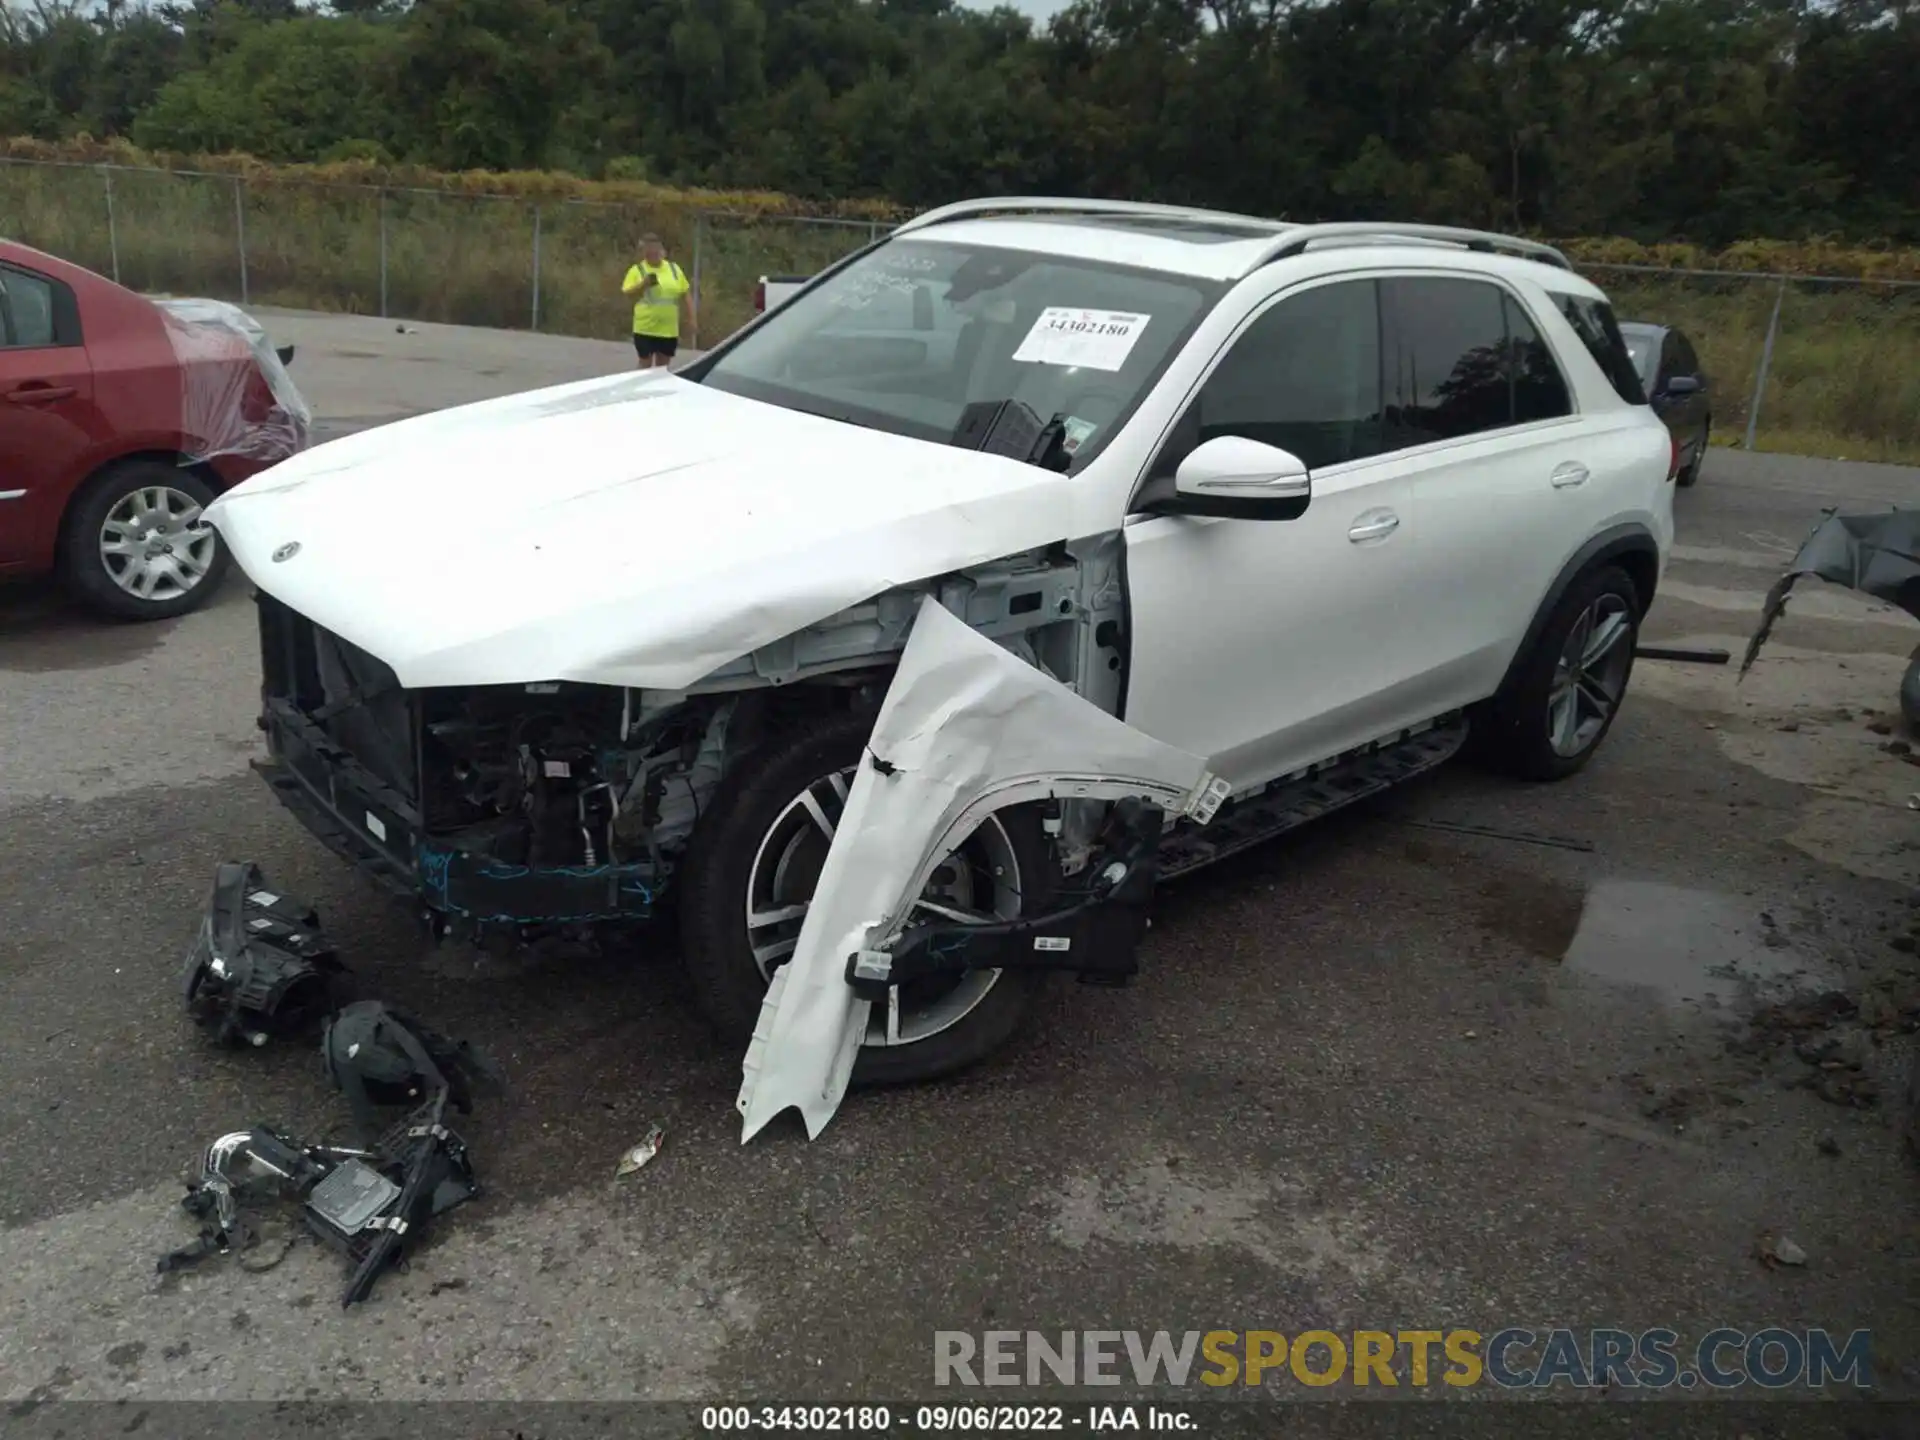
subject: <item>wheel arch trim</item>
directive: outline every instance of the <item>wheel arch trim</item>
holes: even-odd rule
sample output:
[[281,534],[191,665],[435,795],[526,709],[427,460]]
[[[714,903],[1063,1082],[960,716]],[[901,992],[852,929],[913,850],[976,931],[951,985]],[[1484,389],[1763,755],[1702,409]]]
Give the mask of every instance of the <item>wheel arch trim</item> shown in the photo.
[[1652,576],[1641,593],[1636,579],[1637,620],[1643,619],[1652,605],[1660,567],[1660,549],[1651,529],[1635,521],[1610,527],[1589,539],[1562,567],[1536,609],[1523,638],[1510,661],[1501,683],[1502,692],[1510,687],[1539,642],[1542,633],[1572,584],[1583,574],[1597,566],[1626,559]]

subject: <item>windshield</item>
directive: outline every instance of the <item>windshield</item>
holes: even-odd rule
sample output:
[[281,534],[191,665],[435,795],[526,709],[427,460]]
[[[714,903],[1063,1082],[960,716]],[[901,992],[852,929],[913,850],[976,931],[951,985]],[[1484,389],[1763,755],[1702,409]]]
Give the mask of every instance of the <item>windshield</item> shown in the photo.
[[[731,393],[921,439],[951,443],[968,407],[1008,400],[1026,405],[1041,424],[1060,421],[1060,444],[1070,469],[1084,465],[1133,410],[1221,290],[1209,282],[1064,257],[909,239],[890,241],[772,313],[756,330],[705,367],[702,382]],[[974,416],[965,431],[978,437]]]

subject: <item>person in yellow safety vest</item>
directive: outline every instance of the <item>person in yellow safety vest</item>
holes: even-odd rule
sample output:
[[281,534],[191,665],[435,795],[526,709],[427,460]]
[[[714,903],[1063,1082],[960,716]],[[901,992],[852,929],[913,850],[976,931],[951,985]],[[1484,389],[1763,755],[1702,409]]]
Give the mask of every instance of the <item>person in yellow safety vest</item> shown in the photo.
[[650,369],[668,365],[677,351],[682,307],[690,308],[690,286],[680,266],[666,258],[663,242],[656,234],[641,237],[641,259],[627,270],[621,293],[634,298],[633,334],[639,369]]

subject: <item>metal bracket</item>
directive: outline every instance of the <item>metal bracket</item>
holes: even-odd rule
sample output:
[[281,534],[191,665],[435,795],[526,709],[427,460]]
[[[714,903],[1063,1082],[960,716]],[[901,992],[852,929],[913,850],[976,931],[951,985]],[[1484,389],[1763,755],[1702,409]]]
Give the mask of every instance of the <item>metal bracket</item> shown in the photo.
[[1083,982],[1122,986],[1138,971],[1137,946],[1147,926],[1146,912],[1158,874],[1157,850],[1165,819],[1161,808],[1142,799],[1116,801],[1089,871],[1091,878],[1079,902],[1045,914],[997,924],[925,924],[908,930],[885,948],[857,950],[848,957],[844,979],[857,995],[872,1002],[885,1002],[891,988],[927,977],[985,969],[1069,970],[1079,972]]
[[1232,787],[1226,780],[1208,773],[1203,775],[1199,784],[1184,806],[1182,813],[1199,826],[1207,825],[1230,796]]

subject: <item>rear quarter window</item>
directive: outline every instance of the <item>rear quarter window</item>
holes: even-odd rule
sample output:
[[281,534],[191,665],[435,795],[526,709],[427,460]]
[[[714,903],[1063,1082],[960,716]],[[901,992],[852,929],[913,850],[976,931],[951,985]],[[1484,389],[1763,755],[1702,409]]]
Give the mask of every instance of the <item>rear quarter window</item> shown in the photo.
[[1572,327],[1621,398],[1629,404],[1640,405],[1648,403],[1644,387],[1610,304],[1580,296],[1556,294],[1553,298]]

